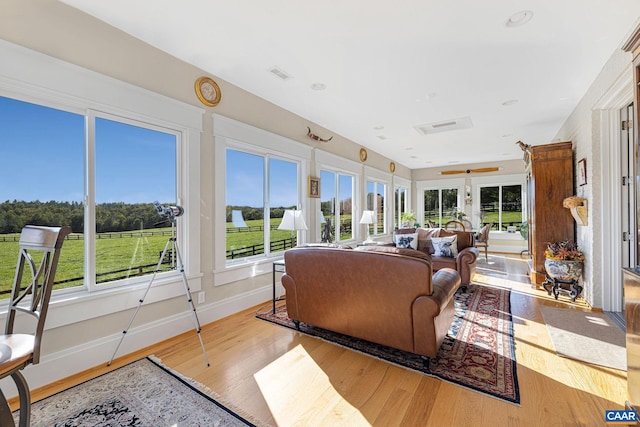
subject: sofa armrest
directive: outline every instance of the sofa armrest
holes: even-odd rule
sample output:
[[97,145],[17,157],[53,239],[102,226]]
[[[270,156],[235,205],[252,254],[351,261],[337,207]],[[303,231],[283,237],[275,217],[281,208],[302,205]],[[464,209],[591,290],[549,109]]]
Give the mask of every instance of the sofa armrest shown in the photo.
[[467,247],[459,252],[456,258],[456,262],[458,271],[460,271],[461,267],[466,264],[466,265],[475,264],[478,254],[478,249],[475,247]]
[[443,341],[454,318],[454,295],[461,283],[458,272],[449,268],[444,268],[432,275],[432,295],[418,297],[413,305],[414,333],[414,348],[416,353],[425,355],[429,357],[434,357]]

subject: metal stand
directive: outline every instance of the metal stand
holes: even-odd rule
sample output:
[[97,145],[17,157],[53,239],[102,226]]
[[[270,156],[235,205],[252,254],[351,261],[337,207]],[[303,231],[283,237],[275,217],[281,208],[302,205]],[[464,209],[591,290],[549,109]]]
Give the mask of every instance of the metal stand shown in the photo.
[[167,252],[171,249],[171,269],[176,269],[180,272],[188,303],[191,310],[193,320],[195,328],[204,356],[207,366],[211,366],[209,362],[201,335],[201,328],[193,302],[191,293],[186,276],[182,260],[175,235],[175,218],[171,218],[172,228],[172,237],[169,238],[161,255],[157,265],[142,297],[139,301],[138,305],[125,330],[124,330],[119,342],[112,356],[107,365],[110,366],[126,334],[130,328],[154,281],[157,274],[160,269]]

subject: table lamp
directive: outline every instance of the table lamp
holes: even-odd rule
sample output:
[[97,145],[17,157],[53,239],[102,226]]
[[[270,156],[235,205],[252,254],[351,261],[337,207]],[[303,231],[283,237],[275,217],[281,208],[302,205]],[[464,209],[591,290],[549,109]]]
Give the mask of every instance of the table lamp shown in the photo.
[[[306,230],[308,229],[303,216],[302,210],[285,210],[282,220],[278,228],[280,230],[291,230],[291,235],[292,239],[296,236],[296,243],[298,242],[297,235],[297,231],[302,230]],[[294,232],[296,233],[294,236]]]
[[362,216],[360,220],[360,224],[365,224],[366,226],[367,234],[366,232],[367,238],[364,243],[372,243],[374,242],[371,238],[369,234],[369,225],[372,224],[376,224],[377,222],[376,213],[372,210],[364,210]]

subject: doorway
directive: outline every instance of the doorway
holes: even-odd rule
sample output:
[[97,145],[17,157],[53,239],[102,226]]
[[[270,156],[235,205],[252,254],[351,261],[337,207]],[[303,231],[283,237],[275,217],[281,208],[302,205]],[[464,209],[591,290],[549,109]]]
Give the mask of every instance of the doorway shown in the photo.
[[621,223],[622,227],[621,268],[636,267],[636,240],[640,245],[635,230],[636,213],[634,188],[635,180],[634,166],[635,160],[635,151],[633,133],[633,103],[629,105],[620,109],[620,117],[621,121],[620,134],[620,144],[622,183],[621,190]]

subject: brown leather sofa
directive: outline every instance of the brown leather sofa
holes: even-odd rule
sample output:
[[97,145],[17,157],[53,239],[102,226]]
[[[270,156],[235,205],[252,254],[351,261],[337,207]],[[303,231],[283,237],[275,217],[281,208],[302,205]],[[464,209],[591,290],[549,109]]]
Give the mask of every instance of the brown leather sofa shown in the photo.
[[[465,289],[469,284],[475,272],[478,250],[475,246],[475,233],[468,231],[448,230],[441,228],[408,228],[404,229],[399,229],[394,231],[394,243],[396,240],[396,235],[401,234],[412,234],[417,232],[418,236],[418,250],[431,256],[433,269],[434,271],[438,271],[443,268],[451,268],[456,270],[460,274],[461,280],[461,286]],[[431,239],[434,237],[447,237],[447,236],[457,235],[457,245],[458,255],[454,257],[435,256],[434,248]]]
[[321,247],[298,247],[285,252],[286,271],[281,280],[286,292],[286,304],[288,315],[297,325],[302,322],[318,327],[421,355],[428,367],[428,358],[435,356],[454,318],[454,295],[460,284],[459,274],[453,269],[443,269],[432,276],[431,260],[423,253],[410,249],[400,249],[393,247],[364,247],[356,249]]

